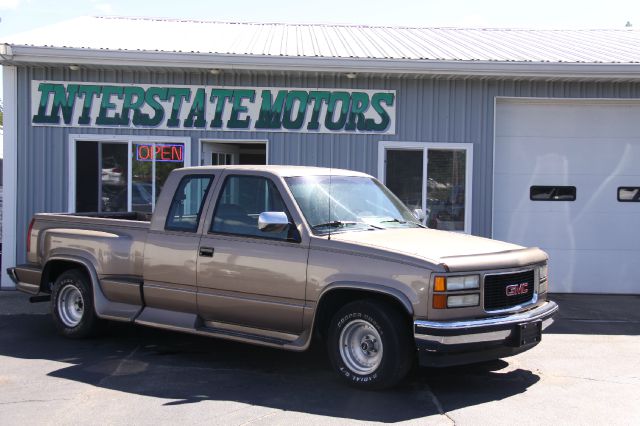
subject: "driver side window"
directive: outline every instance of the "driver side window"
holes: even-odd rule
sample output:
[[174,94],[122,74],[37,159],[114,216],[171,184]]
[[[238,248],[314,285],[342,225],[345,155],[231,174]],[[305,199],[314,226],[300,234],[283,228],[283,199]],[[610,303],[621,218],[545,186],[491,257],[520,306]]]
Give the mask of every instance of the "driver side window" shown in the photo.
[[278,233],[270,232],[263,232],[258,229],[258,218],[260,213],[269,211],[284,212],[290,217],[281,196],[272,181],[266,178],[255,176],[230,176],[226,179],[217,203],[209,232],[285,240],[289,238],[289,229]]

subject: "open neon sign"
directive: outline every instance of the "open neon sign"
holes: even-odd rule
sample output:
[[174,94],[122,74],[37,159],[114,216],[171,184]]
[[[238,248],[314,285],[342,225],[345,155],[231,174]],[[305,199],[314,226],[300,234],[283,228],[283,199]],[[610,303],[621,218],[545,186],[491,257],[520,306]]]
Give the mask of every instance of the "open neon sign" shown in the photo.
[[136,145],[136,157],[137,161],[146,161],[169,162],[183,162],[183,145],[158,144],[152,145]]

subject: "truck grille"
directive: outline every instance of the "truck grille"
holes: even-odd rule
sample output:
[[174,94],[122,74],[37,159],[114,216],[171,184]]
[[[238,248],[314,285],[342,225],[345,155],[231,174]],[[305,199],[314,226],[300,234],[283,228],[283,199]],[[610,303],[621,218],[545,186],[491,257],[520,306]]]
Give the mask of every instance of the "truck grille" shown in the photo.
[[486,275],[484,279],[484,307],[486,311],[493,310],[506,309],[529,301],[533,298],[534,292],[534,270],[520,272],[511,274]]

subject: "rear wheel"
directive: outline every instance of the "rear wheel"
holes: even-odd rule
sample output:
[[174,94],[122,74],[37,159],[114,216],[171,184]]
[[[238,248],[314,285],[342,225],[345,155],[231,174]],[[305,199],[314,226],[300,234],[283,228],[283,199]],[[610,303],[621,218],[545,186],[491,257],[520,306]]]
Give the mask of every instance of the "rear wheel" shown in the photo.
[[53,287],[51,301],[51,308],[52,314],[57,330],[63,335],[70,338],[83,338],[94,334],[98,329],[100,321],[95,313],[90,281],[86,274],[80,270],[75,269],[66,271],[59,276],[56,280]]
[[353,386],[364,389],[380,389],[394,386],[405,377],[412,365],[414,351],[411,340],[410,330],[401,314],[393,306],[373,300],[363,300],[347,304],[336,313],[330,323],[327,343],[330,359],[334,368],[343,379]]

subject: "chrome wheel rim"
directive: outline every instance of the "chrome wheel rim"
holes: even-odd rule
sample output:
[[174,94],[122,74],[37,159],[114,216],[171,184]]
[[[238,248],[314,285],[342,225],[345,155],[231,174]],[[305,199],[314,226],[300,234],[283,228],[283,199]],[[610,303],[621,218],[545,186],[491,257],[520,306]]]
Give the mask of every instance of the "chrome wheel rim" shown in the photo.
[[378,368],[382,360],[383,352],[383,344],[380,335],[374,326],[370,323],[364,320],[358,319],[350,322],[344,327],[340,335],[340,352],[342,360],[347,367],[353,372],[362,375],[370,374]]
[[84,301],[81,292],[75,285],[68,284],[60,290],[57,302],[59,316],[64,325],[71,328],[76,327],[80,322],[83,316],[84,310]]

